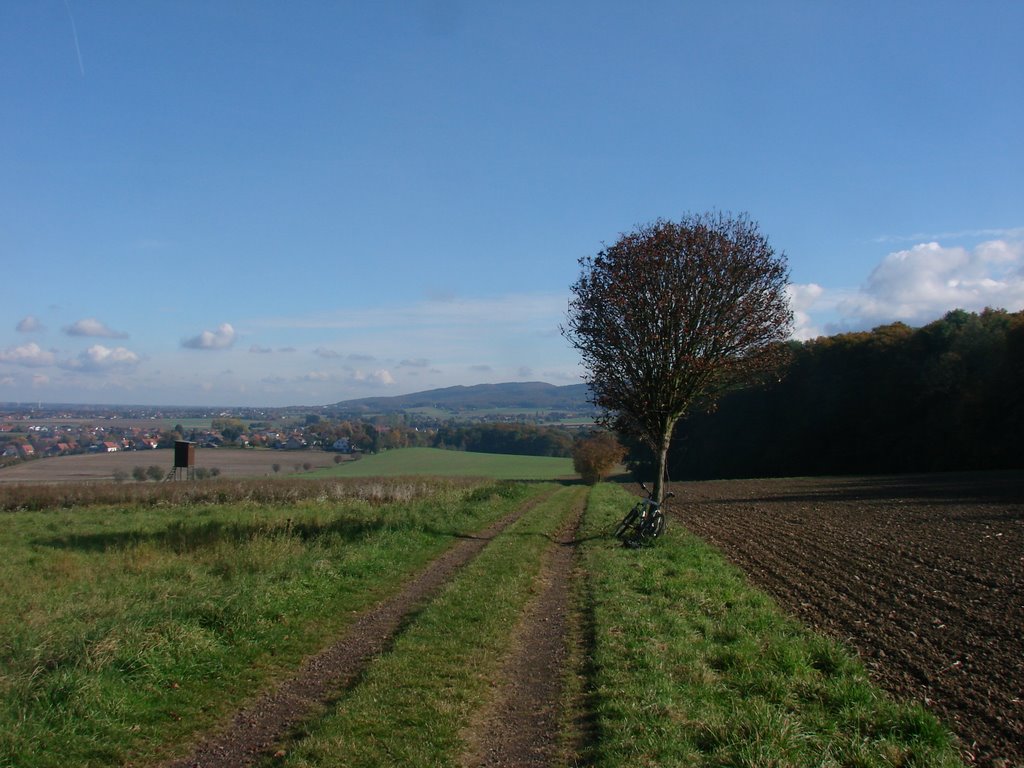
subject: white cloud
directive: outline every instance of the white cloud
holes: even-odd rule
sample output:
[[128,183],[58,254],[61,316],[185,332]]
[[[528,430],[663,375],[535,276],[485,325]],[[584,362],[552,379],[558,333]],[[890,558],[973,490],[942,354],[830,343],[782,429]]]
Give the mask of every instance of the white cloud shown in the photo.
[[861,291],[836,305],[840,316],[851,320],[870,323],[900,320],[911,323],[928,322],[954,308],[978,311],[990,306],[1016,311],[1024,308],[1024,274],[1020,271],[1024,260],[1024,243],[997,240],[982,243],[970,249],[962,247],[944,247],[936,242],[918,244],[909,249],[891,253],[873,270]]
[[35,317],[31,315],[28,315],[17,324],[16,328],[17,332],[28,333],[42,331],[46,329],[41,322]]
[[39,367],[52,365],[56,362],[54,352],[44,350],[33,341],[25,345],[14,347],[9,347],[0,353],[0,361],[30,367]]
[[1024,310],[1024,241],[990,240],[970,247],[944,246],[937,242],[918,243],[910,248],[889,253],[871,272],[864,284],[857,290],[825,289],[815,284],[788,286],[795,319],[794,338],[803,339],[843,331],[867,329],[881,324],[898,321],[918,326],[933,321],[954,308],[977,312],[989,307],[1015,311]]
[[100,337],[103,338],[128,338],[128,334],[123,332],[116,331],[110,328],[105,324],[95,318],[85,318],[74,323],[64,328],[65,333],[71,336]]
[[817,328],[810,311],[819,300],[825,291],[819,284],[809,283],[811,284],[789,284],[786,289],[794,316],[794,326],[793,339],[804,340],[822,335],[821,330]]
[[385,369],[380,369],[372,372],[354,371],[352,378],[354,381],[383,386],[389,386],[394,384],[395,380],[391,373]]
[[75,359],[70,361],[62,366],[70,369],[91,372],[105,372],[115,370],[129,370],[135,368],[141,360],[137,354],[123,347],[110,348],[97,344],[84,351]]
[[236,333],[231,323],[223,323],[214,331],[205,330],[197,336],[184,340],[181,345],[187,348],[209,350],[218,350],[230,348],[236,340]]

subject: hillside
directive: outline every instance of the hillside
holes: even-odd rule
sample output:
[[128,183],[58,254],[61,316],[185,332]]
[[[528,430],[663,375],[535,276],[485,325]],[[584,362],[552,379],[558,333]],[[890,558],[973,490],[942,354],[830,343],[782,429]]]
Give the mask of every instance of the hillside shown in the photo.
[[587,400],[588,389],[585,384],[558,386],[541,382],[520,382],[516,383],[484,384],[469,386],[456,386],[390,397],[373,397],[342,401],[329,407],[351,413],[382,413],[397,412],[420,408],[435,408],[448,411],[470,411],[500,409],[520,409],[524,411],[555,410],[577,413],[590,413],[594,408]]

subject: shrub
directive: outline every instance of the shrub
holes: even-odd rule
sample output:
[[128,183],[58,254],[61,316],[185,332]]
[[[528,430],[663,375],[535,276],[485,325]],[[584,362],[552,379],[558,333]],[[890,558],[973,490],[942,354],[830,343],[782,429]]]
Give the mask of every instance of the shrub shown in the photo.
[[592,485],[599,482],[609,475],[616,465],[622,461],[626,451],[611,432],[599,432],[576,440],[573,447],[573,460],[574,470],[580,474],[585,483]]

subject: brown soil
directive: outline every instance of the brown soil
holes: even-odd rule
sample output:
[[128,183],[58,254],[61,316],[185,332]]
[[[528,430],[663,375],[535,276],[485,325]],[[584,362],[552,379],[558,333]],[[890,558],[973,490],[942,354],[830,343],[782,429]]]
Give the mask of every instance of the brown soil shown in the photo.
[[495,682],[491,705],[474,717],[463,737],[469,748],[459,763],[466,768],[508,768],[515,766],[524,768],[555,765],[561,756],[562,693],[569,664],[567,640],[570,609],[570,581],[573,568],[575,535],[580,523],[584,502],[581,497],[567,523],[557,535],[554,545],[547,553],[535,586],[536,594],[512,634],[511,648]]
[[[129,478],[134,467],[156,465],[168,472],[174,465],[174,449],[156,449],[143,451],[120,451],[112,453],[59,456],[20,462],[0,469],[0,483],[48,483],[98,481],[112,481],[118,471],[128,474],[128,483],[136,482]],[[196,468],[219,469],[221,477],[232,478],[271,476],[284,477],[305,471],[302,465],[309,462],[312,469],[333,466],[337,454],[316,450],[286,451],[265,449],[199,448],[196,452]],[[272,467],[279,464],[279,470],[276,474]]]
[[387,649],[406,619],[449,581],[457,571],[479,553],[487,543],[534,504],[536,499],[474,536],[465,538],[429,566],[398,594],[362,614],[331,646],[306,661],[298,672],[233,716],[221,729],[198,744],[189,757],[169,763],[167,768],[222,768],[254,765],[271,753],[297,724],[315,715],[355,681],[373,658]]
[[1024,765],[1024,606],[1019,592],[1024,584],[1024,476],[1020,472],[906,477],[738,481],[676,484],[673,511],[692,531],[716,545],[786,609],[808,624],[851,645],[863,659],[874,677],[895,696],[924,703],[949,725],[961,740],[966,761],[986,766]]

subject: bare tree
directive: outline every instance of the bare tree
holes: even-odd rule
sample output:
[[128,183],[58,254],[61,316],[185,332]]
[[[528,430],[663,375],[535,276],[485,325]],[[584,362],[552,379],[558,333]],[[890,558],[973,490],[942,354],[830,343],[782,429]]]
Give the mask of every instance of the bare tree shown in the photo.
[[677,223],[660,219],[637,228],[597,254],[580,259],[581,275],[573,285],[567,321],[561,332],[582,355],[593,402],[602,409],[601,422],[622,433],[636,435],[652,449],[657,465],[654,494],[657,501],[663,499],[667,457],[674,426],[698,403],[710,406],[721,392],[776,368],[782,361],[793,318],[787,294],[788,270],[785,254],[775,252],[749,216],[718,213],[688,214]]

